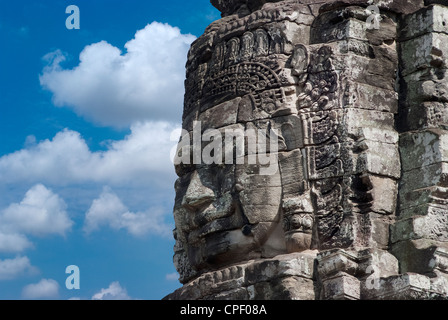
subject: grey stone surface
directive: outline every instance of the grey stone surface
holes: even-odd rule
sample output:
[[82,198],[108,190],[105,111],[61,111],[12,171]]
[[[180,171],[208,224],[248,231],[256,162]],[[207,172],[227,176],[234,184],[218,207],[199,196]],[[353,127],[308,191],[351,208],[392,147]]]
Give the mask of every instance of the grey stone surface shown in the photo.
[[[248,0],[211,0],[212,4],[222,12],[223,18],[211,24],[193,44],[189,53],[186,73],[183,127],[186,131],[184,138],[195,136],[195,122],[200,120],[202,131],[215,129],[214,135],[237,129],[244,133],[262,131],[264,136],[278,140],[278,149],[271,145],[265,148],[271,163],[249,162],[262,154],[260,141],[246,136],[241,140],[230,140],[232,150],[242,143],[244,150],[229,163],[178,163],[175,168],[179,178],[176,184],[174,262],[184,286],[165,299],[293,299],[302,300],[325,299],[446,299],[448,295],[448,85],[446,76],[448,51],[448,7],[439,1],[290,0],[282,1]],[[373,17],[380,19],[378,29],[372,29],[366,22]],[[182,143],[182,151],[195,151],[198,146]],[[226,144],[218,141],[215,152],[226,149]],[[206,143],[199,141],[199,148],[210,152]],[[273,171],[266,176],[261,173],[270,166]],[[378,11],[378,16],[372,15],[372,4]]]

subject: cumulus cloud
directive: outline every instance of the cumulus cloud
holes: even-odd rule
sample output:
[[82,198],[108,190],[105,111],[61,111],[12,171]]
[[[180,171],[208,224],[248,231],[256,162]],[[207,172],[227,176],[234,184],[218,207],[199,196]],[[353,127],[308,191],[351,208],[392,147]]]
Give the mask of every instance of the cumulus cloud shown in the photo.
[[[71,130],[62,130],[54,138],[38,142],[34,140],[23,149],[0,158],[0,175],[4,184],[17,184],[36,185],[28,191],[21,202],[10,204],[0,212],[0,252],[20,252],[33,246],[27,238],[28,235],[39,236],[54,234],[65,235],[73,224],[67,213],[67,205],[61,197],[44,186],[77,188],[84,185],[106,185],[122,189],[135,190],[132,194],[133,199],[142,198],[137,192],[149,193],[153,190],[171,190],[175,179],[173,165],[170,159],[170,152],[175,143],[172,139],[171,135],[176,126],[165,122],[134,123],[131,128],[131,133],[122,140],[105,142],[106,150],[93,152],[79,133]],[[147,210],[141,210],[142,204],[133,212],[126,207],[116,195],[108,191],[94,201],[86,216],[86,230],[92,231],[102,226],[108,226],[115,230],[125,230],[136,236],[149,234],[170,235],[170,228],[164,222],[165,213],[158,204]],[[110,198],[116,199],[116,203],[111,209],[106,206],[111,202]]]
[[168,176],[174,176],[174,171],[170,156],[170,151],[174,144],[170,139],[170,134],[176,126],[165,122],[145,122],[132,125],[130,134],[122,140],[108,142],[106,151],[91,152],[86,142],[78,132],[67,130],[60,131],[52,140],[45,140],[0,158],[0,174],[3,183],[16,183],[20,182],[33,183],[46,183],[54,185],[66,185],[80,183],[101,183],[105,185],[129,185],[166,183]]
[[93,295],[92,300],[131,300],[131,299],[128,294],[126,289],[122,287],[121,286],[119,282],[112,282],[109,287],[105,289],[101,289],[100,292],[97,293]]
[[116,194],[111,191],[110,188],[105,188],[99,198],[94,200],[90,208],[86,214],[84,230],[87,234],[99,229],[102,226],[107,226],[115,230],[119,230],[124,229],[131,234],[135,236],[142,236],[148,234],[155,234],[163,236],[169,236],[171,232],[172,227],[168,225],[164,222],[164,212],[160,209],[150,209],[144,212],[138,212],[134,213],[129,211]]
[[0,211],[0,253],[20,252],[33,247],[33,243],[26,237],[30,235],[41,237],[51,235],[56,235],[65,236],[67,232],[71,229],[73,222],[70,218],[66,210],[67,206],[64,200],[41,184],[38,184],[27,191],[22,201],[11,204],[6,208]]
[[31,300],[34,299],[53,299],[59,297],[59,284],[55,280],[51,279],[42,279],[41,281],[35,284],[31,284],[24,287],[22,291],[22,298]]
[[25,235],[18,233],[12,233],[9,231],[4,231],[0,230],[0,252],[4,252],[8,253],[13,252],[21,252],[29,248],[33,247],[33,244],[29,241]]
[[[1,212],[0,219],[1,228],[19,233],[17,234],[3,234],[3,238],[7,241],[16,238],[23,244],[20,246],[25,246],[26,242],[20,234],[26,234],[38,236],[44,236],[54,234],[64,236],[68,230],[70,230],[73,224],[66,211],[67,207],[63,199],[41,184],[38,184],[30,189],[26,194],[23,200],[19,203],[12,204]],[[0,245],[2,237],[0,234]]]
[[17,257],[13,259],[0,260],[0,280],[12,280],[21,277],[25,275],[32,275],[37,273],[37,268],[31,265],[30,260],[26,257]]
[[58,50],[43,57],[49,64],[43,71],[40,77],[40,82],[42,86],[53,93],[53,101],[58,106],[69,106],[78,114],[96,123],[107,126],[124,127],[128,126],[137,120],[159,120],[178,121],[181,114],[184,90],[185,64],[190,44],[195,40],[195,36],[182,34],[179,29],[166,24],[154,22],[137,32],[134,38],[125,44],[126,52],[122,53],[119,49],[104,41],[86,46],[80,55],[80,64],[71,70],[62,69],[61,64],[66,57]]

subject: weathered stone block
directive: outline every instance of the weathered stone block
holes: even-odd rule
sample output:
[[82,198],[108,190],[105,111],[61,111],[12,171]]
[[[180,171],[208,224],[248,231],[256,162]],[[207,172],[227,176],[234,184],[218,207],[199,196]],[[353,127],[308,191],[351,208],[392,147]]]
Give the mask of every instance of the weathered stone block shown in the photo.
[[[416,117],[418,114],[416,108],[419,108],[423,102],[439,102],[444,103],[448,102],[447,96],[448,92],[448,86],[446,82],[443,78],[446,71],[445,69],[441,69],[438,71],[444,71],[436,77],[427,78],[425,74],[422,78],[417,75],[421,72],[404,77],[405,86],[408,91],[406,98],[403,102],[409,109],[407,118]],[[412,122],[412,119],[407,120]]]
[[353,252],[346,250],[334,249],[321,252],[317,255],[317,268],[319,276],[323,279],[330,277],[337,274],[342,271],[343,272],[350,275],[355,275],[358,270],[357,258],[357,254]]
[[400,210],[399,214],[400,218],[404,218],[421,215],[426,215],[429,205],[433,205],[448,206],[448,189],[444,187],[436,186],[431,187],[415,189],[417,190],[407,190],[401,193],[399,199],[399,204]]
[[359,300],[361,297],[360,292],[361,290],[360,285],[360,281],[355,277],[342,273],[322,281],[322,294],[321,299],[326,300]]
[[304,169],[303,158],[301,150],[295,150],[295,151],[280,153],[279,156],[279,166],[281,174],[282,183],[283,189],[283,193],[285,198],[296,196],[303,193],[307,187],[305,180],[305,174]]
[[350,136],[361,138],[366,134],[369,135],[369,132],[364,133],[365,129],[370,130],[367,128],[376,128],[372,130],[385,132],[385,141],[382,139],[372,139],[373,141],[377,140],[383,142],[394,141],[396,137],[394,126],[394,115],[390,113],[373,110],[368,110],[353,108],[348,108],[344,110],[344,133]]
[[381,28],[372,30],[367,29],[368,24],[366,22],[370,15],[364,8],[354,6],[352,7],[347,7],[321,14],[314,22],[311,32],[311,43],[328,43],[334,41],[352,39],[356,40],[367,41],[372,45],[380,45],[384,43],[393,43],[396,36],[396,23],[388,17],[384,16],[381,21]]
[[[373,50],[372,57],[366,57],[353,54],[343,55],[336,55],[333,61],[334,69],[339,72],[339,77],[347,80],[351,80],[356,82],[365,84],[391,91],[394,91],[396,86],[396,74],[398,58],[397,55],[396,50],[387,46],[379,46],[372,49]],[[340,47],[336,44],[331,44],[336,49]]]
[[331,12],[322,15],[315,21],[316,27],[312,29],[311,44],[324,43],[335,41],[351,39],[367,41],[367,37],[366,30],[367,30],[365,21],[359,21],[361,20],[347,18],[347,19],[342,18],[344,13],[349,14],[345,12]]
[[446,187],[448,179],[448,163],[442,162],[420,168],[418,168],[405,172],[403,172],[401,180],[407,183],[401,183],[400,189],[400,193],[404,195],[408,192],[413,190],[426,188],[434,186],[439,186]]
[[272,24],[264,25],[268,33],[277,35],[283,39],[284,43],[284,52],[287,54],[291,54],[296,43],[308,44],[310,41],[310,26],[304,26],[302,23],[307,24],[310,24],[312,20],[312,16],[308,15],[301,15],[298,19],[302,24],[299,24],[286,20]]
[[351,82],[347,82],[344,92],[341,96],[342,99],[341,104],[344,108],[355,108],[373,110],[384,112],[398,113],[398,96],[397,91],[378,88],[378,87],[363,83]]
[[371,217],[371,225],[370,223],[371,234],[369,239],[368,245],[374,248],[383,249],[385,250],[389,248],[390,232],[390,228],[391,222],[387,218],[379,217],[375,213],[369,214]]
[[448,34],[442,33],[427,33],[412,39],[404,41],[399,44],[401,52],[402,67],[401,71],[404,76],[424,68],[435,68],[446,69],[448,65],[448,59],[447,55],[448,51]]
[[406,115],[406,121],[404,129],[407,130],[430,129],[439,129],[448,130],[448,102],[434,102],[424,102],[420,104],[417,102],[411,102],[407,105],[406,110],[402,110],[407,113]]
[[425,216],[414,216],[410,218],[398,221],[395,224],[392,228],[391,237],[392,243],[405,240],[429,239],[443,242],[448,240],[448,208],[442,208],[429,205]]
[[396,145],[365,140],[363,143],[365,151],[360,154],[358,158],[357,168],[357,172],[362,173],[372,173],[397,179],[401,176],[399,151]]
[[408,274],[399,275],[380,280],[380,290],[373,288],[369,290],[364,290],[366,299],[385,300],[412,300],[427,299],[431,297],[431,282],[428,276],[410,273]]
[[283,278],[275,279],[270,282],[258,282],[250,287],[251,295],[251,300],[315,300],[314,288],[314,284],[312,280],[299,277],[287,277]]
[[366,140],[374,142],[385,143],[393,145],[397,144],[399,140],[399,134],[392,128],[382,128],[379,126],[377,127],[360,127],[356,135],[360,141]]
[[210,129],[216,129],[234,124],[236,124],[237,120],[239,102],[242,98],[237,98],[218,105],[205,111],[200,113],[198,121],[201,121],[202,128],[203,130]]
[[345,39],[347,40],[342,40],[338,41],[335,43],[337,47],[337,52],[341,53],[342,54],[353,54],[366,57],[372,57],[373,50],[371,46],[370,46],[368,42],[362,40],[352,39]]
[[413,169],[420,168],[443,162],[448,162],[448,132],[443,130],[427,130],[422,132],[413,132],[405,133],[400,136],[400,148],[402,156],[403,171],[408,171]]
[[447,255],[447,248],[446,244],[441,243],[425,239],[421,239],[417,240],[407,240],[398,242],[392,245],[391,252],[400,260],[400,271],[403,273],[413,272],[414,273],[428,274],[437,270],[441,272],[446,272],[448,264]]
[[444,272],[440,272],[436,270],[435,272],[434,270],[435,277],[430,278],[431,282],[431,292],[433,292],[436,294],[432,294],[435,296],[440,299],[442,299],[448,295],[448,277],[446,273]]
[[278,278],[295,276],[310,279],[312,279],[314,274],[314,265],[315,253],[301,253],[299,254],[295,254],[279,256],[274,259],[264,260],[266,261],[260,261],[248,266],[245,271],[245,282],[251,285],[260,282],[266,282]]
[[369,208],[368,210],[379,214],[386,215],[390,215],[395,214],[396,204],[397,202],[398,184],[397,180],[390,178],[368,174],[361,177],[361,178],[365,186],[367,186],[367,190],[368,198],[372,200],[368,204]]
[[393,276],[399,274],[399,263],[396,257],[386,250],[370,249],[358,251],[358,260],[359,258],[358,268],[360,271],[360,278],[367,277],[371,276],[374,271],[376,277],[383,278]]
[[[379,7],[378,8],[382,10],[396,12],[394,13],[408,14],[412,13],[424,6],[424,1],[422,0],[409,1],[405,0],[375,0],[370,3]],[[321,6],[320,13],[328,11],[335,10],[341,7],[351,6],[355,5],[368,7],[368,3],[363,0],[330,0]]]
[[398,36],[400,41],[407,40],[420,36],[427,33],[431,33],[435,32],[440,33],[448,33],[448,22],[447,18],[448,12],[448,8],[444,6],[438,5],[431,5],[427,7],[420,10],[413,14],[404,17],[400,23],[399,34]]

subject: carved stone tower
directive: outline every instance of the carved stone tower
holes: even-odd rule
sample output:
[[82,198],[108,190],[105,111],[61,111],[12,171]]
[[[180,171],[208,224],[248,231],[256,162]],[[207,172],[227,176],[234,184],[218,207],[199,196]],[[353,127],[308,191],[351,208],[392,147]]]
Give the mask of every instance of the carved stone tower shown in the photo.
[[[265,132],[270,139],[275,138],[278,146],[265,149],[273,169],[268,175],[260,173],[268,166],[261,161],[251,162],[251,157],[262,153],[252,146],[261,144],[246,137],[239,141],[245,148],[224,163],[181,161],[176,166],[175,238],[176,242],[174,260],[183,286],[166,299],[421,299],[448,298],[448,84],[446,74],[448,66],[448,9],[446,1],[428,0],[292,0],[278,1],[256,0],[211,0],[212,4],[222,12],[222,19],[211,24],[202,36],[193,43],[188,57],[183,125],[184,134],[179,145],[179,154],[194,156],[204,148],[204,141],[215,141],[221,132]],[[231,139],[232,151],[237,147],[238,140]],[[199,147],[193,142],[196,135],[200,137]],[[204,134],[216,137],[204,140]]]

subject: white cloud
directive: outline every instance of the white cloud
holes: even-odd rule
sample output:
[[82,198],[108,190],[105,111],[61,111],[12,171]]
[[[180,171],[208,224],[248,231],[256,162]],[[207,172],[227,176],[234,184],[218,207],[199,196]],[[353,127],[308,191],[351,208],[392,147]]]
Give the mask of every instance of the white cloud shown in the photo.
[[[15,246],[24,247],[28,246],[26,240],[22,234],[27,234],[39,236],[43,236],[53,234],[57,234],[64,236],[68,230],[70,230],[73,224],[66,211],[66,205],[63,199],[41,184],[38,184],[30,189],[26,194],[23,200],[19,203],[12,204],[1,212],[0,219],[0,225],[3,230],[11,230],[20,234],[3,234],[4,242],[16,238],[20,242]],[[2,237],[0,234],[0,245]]]
[[97,123],[108,126],[125,127],[136,121],[147,120],[179,120],[182,109],[184,89],[185,65],[190,44],[195,40],[194,36],[181,34],[180,30],[167,24],[153,22],[137,32],[134,38],[125,44],[127,52],[123,54],[119,49],[104,41],[86,46],[80,55],[80,64],[72,70],[65,70],[60,65],[66,59],[60,51],[53,52],[44,57],[49,63],[40,77],[41,85],[53,93],[53,101],[58,106],[69,106],[78,114]]
[[142,236],[150,233],[165,236],[170,236],[172,227],[163,222],[164,214],[163,210],[157,209],[151,209],[144,212],[140,212],[134,213],[129,211],[116,194],[115,194],[108,188],[104,188],[103,192],[98,199],[94,200],[90,208],[86,214],[84,229],[86,233],[90,233],[98,229],[102,226],[108,226],[115,230],[125,229],[131,234],[135,236]]
[[27,299],[53,299],[59,297],[59,284],[55,280],[51,279],[42,279],[41,281],[35,284],[32,284],[25,286],[22,292],[22,298]]
[[131,300],[125,288],[122,288],[119,282],[114,282],[110,284],[110,286],[106,289],[102,289],[97,293],[93,295],[92,300]]
[[[43,236],[50,234],[64,234],[69,230],[72,223],[67,214],[67,206],[60,196],[43,186],[50,185],[54,188],[84,189],[77,194],[86,195],[85,185],[96,186],[106,185],[127,190],[122,195],[131,203],[139,202],[138,209],[131,211],[114,195],[122,205],[107,209],[107,201],[103,201],[101,197],[92,204],[86,222],[86,229],[91,231],[105,225],[117,230],[123,229],[136,236],[151,234],[171,236],[170,228],[163,222],[166,212],[160,208],[164,205],[162,200],[147,210],[142,208],[149,207],[147,194],[172,191],[175,179],[174,167],[170,159],[170,150],[177,143],[171,140],[171,134],[176,126],[168,123],[160,122],[134,123],[131,129],[131,133],[122,140],[106,142],[106,150],[94,152],[90,150],[86,142],[77,131],[65,130],[59,132],[53,139],[37,142],[30,138],[31,143],[23,149],[0,158],[0,174],[3,184],[21,185],[34,185],[20,202],[11,204],[3,204],[6,208],[0,211],[0,252],[20,252],[33,246],[25,235]],[[63,197],[72,197],[69,193]],[[88,195],[92,200],[95,195]]]
[[13,259],[0,260],[0,280],[12,280],[25,275],[32,275],[37,273],[37,269],[31,265],[30,260],[26,257],[17,257]]
[[2,231],[0,229],[0,252],[21,252],[29,248],[33,247],[33,244],[27,239],[25,235],[17,233],[13,233]]
[[172,281],[178,281],[179,277],[179,274],[177,272],[173,272],[175,273],[166,274],[165,278],[167,279],[165,280]]
[[170,134],[176,126],[165,122],[147,122],[143,123],[135,123],[131,128],[131,133],[122,140],[108,142],[106,151],[92,152],[85,141],[78,132],[67,130],[61,131],[51,140],[45,140],[13,153],[0,158],[0,174],[3,183],[16,183],[20,182],[49,184],[61,186],[80,183],[99,183],[106,185],[128,186],[133,185],[165,185],[170,176],[174,178],[174,171],[170,156],[170,150],[175,144],[170,138]]
[[28,190],[20,203],[15,203],[11,204],[6,208],[0,211],[0,253],[20,252],[33,247],[33,243],[27,239],[27,235],[40,236],[40,237],[54,234],[64,236],[72,227],[73,221],[69,218],[64,200],[41,184],[38,184]]

